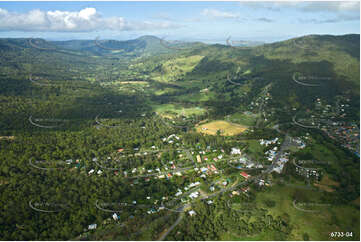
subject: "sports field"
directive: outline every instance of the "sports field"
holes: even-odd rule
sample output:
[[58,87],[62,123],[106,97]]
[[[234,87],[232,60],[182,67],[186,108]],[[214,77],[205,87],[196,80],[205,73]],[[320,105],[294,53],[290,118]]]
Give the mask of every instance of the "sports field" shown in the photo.
[[204,124],[200,125],[196,127],[197,132],[212,135],[217,135],[217,131],[220,130],[220,135],[225,136],[231,136],[239,134],[245,131],[249,127],[238,124],[233,123],[226,121],[220,120],[216,120],[218,121],[214,121]]

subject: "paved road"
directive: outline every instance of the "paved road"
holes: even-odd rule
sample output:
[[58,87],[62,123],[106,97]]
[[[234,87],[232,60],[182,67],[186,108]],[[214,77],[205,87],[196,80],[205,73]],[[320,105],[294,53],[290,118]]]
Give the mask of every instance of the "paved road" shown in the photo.
[[199,199],[202,200],[203,200],[211,198],[221,193],[228,192],[226,191],[231,191],[235,189],[240,186],[243,186],[247,184],[257,180],[264,176],[264,175],[272,172],[274,167],[278,165],[278,162],[285,149],[286,149],[289,147],[291,140],[290,136],[287,134],[286,133],[285,139],[281,146],[280,151],[278,152],[273,160],[271,165],[265,170],[260,174],[257,176],[252,177],[234,186],[228,187],[230,188],[225,188],[221,189],[221,190],[209,195]]
[[157,241],[161,241],[165,239],[168,234],[179,224],[184,217],[184,213],[183,213],[185,208],[187,208],[191,205],[189,204],[187,204],[177,209],[180,213],[178,219],[173,223],[169,229],[167,229],[165,233],[161,234],[161,235],[157,240]]

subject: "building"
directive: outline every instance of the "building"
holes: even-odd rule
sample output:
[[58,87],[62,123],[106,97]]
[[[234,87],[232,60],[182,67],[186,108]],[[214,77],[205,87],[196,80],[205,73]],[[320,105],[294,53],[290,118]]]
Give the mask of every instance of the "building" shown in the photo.
[[232,148],[231,153],[231,155],[236,155],[237,154],[241,155],[241,153],[240,149],[234,148]]
[[93,230],[97,228],[97,224],[92,224],[88,226],[88,230]]
[[119,218],[119,217],[115,212],[112,216],[112,217],[116,222]]
[[241,191],[245,193],[247,193],[248,192],[250,188],[248,187],[244,187],[246,188],[241,188]]
[[232,191],[232,195],[240,195],[239,191]]
[[198,163],[201,163],[202,162],[201,157],[202,156],[198,155],[196,157]]
[[247,179],[251,176],[245,172],[241,172],[240,175],[246,179]]
[[189,211],[189,215],[191,216],[196,215],[196,212],[194,210],[190,210],[192,211]]

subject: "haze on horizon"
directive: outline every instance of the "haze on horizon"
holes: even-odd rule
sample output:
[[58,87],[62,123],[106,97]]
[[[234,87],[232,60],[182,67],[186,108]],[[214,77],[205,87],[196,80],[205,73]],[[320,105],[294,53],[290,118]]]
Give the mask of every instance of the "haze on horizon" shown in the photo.
[[120,40],[133,39],[145,35],[152,35],[168,39],[188,41],[199,41],[207,43],[224,43],[225,39],[232,35],[232,40],[246,40],[272,42],[310,34],[325,34],[340,35],[360,32],[360,6],[359,1],[315,2],[301,2],[297,1],[279,2],[246,2],[239,2],[3,2],[0,6],[0,38],[23,38],[36,37],[50,40],[95,39],[95,38]]

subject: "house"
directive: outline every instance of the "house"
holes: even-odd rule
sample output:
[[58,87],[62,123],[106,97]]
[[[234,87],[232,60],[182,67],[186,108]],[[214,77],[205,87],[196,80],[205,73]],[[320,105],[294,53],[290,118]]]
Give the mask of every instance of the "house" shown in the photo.
[[157,177],[160,179],[164,179],[165,177],[165,175],[161,175]]
[[207,171],[209,169],[205,167],[201,167],[203,168],[200,168],[201,172],[203,172],[203,173]]
[[90,174],[94,173],[94,171],[96,170],[92,169],[88,172],[89,176]]
[[211,165],[211,169],[212,171],[216,171],[217,169],[212,163]]
[[97,224],[92,224],[88,226],[88,230],[93,230],[97,228]]
[[247,179],[251,176],[245,172],[241,172],[240,175],[246,179]]
[[247,188],[241,188],[242,192],[247,193],[249,191],[249,187],[245,187]]
[[215,189],[212,185],[210,188],[210,192],[211,190],[213,192]]
[[227,181],[226,181],[222,182],[223,187],[224,186],[227,186],[228,182],[227,184]]
[[196,215],[196,212],[194,210],[190,210],[192,211],[189,211],[189,215],[191,216]]
[[189,195],[189,196],[191,199],[196,198],[199,196],[199,192],[194,192]]
[[182,195],[182,191],[178,191],[175,195],[177,197],[181,195]]
[[196,157],[198,163],[201,163],[202,162],[201,157],[202,156],[198,155]]
[[170,174],[169,172],[167,175],[168,178],[171,178],[172,176],[171,172]]
[[100,175],[103,173],[101,170],[98,170],[97,174]]
[[115,212],[112,216],[115,221],[116,221],[120,218],[119,217]]
[[116,151],[119,153],[124,151],[124,149],[122,148],[120,148]]
[[178,176],[182,176],[181,172],[175,172],[177,173],[173,173]]
[[240,149],[234,148],[233,147],[231,151],[231,155],[233,155],[240,154],[241,156],[241,152]]
[[232,195],[240,195],[239,191],[232,191]]
[[209,204],[213,204],[213,201],[212,200],[208,200],[207,203],[207,204],[211,205]]
[[197,182],[189,184],[189,188],[194,187],[200,185],[200,182]]

